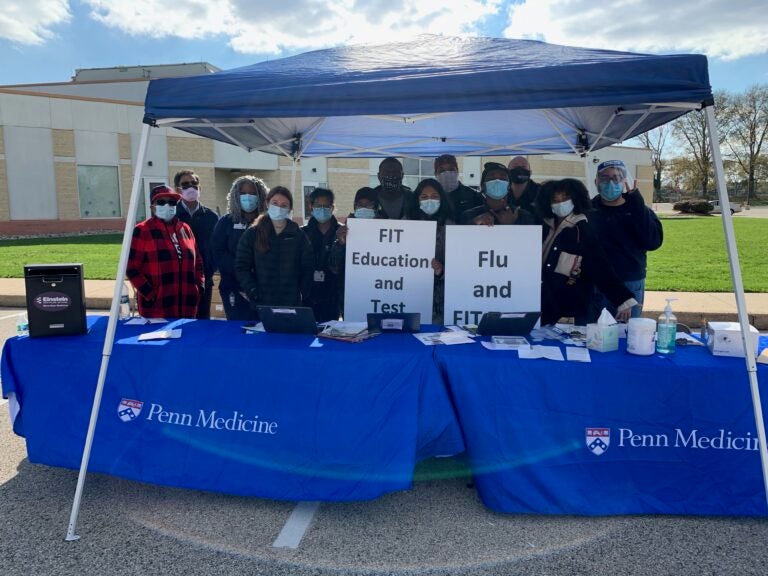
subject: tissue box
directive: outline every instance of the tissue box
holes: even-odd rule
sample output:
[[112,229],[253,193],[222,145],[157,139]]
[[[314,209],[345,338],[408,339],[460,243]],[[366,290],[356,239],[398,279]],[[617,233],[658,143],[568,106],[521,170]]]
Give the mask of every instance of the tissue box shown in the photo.
[[608,325],[594,324],[587,324],[587,332],[586,336],[587,346],[590,349],[602,352],[614,351],[618,349],[619,327],[617,324]]
[[[736,357],[744,357],[744,352],[741,334],[741,328],[739,323],[735,322],[707,322],[706,344],[708,348],[713,355]],[[757,356],[759,333],[756,328],[750,325],[748,337],[749,348],[753,356]]]

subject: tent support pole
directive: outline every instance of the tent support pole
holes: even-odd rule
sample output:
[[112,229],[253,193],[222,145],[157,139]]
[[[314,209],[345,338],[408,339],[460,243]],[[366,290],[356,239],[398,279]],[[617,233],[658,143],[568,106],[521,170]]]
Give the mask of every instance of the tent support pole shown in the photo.
[[768,450],[759,389],[756,364],[751,345],[747,343],[751,338],[749,334],[749,323],[731,213],[729,209],[730,204],[728,198],[721,155],[719,138],[713,106],[709,106],[704,109],[707,128],[710,138],[716,186],[721,207],[721,215],[730,265],[732,279],[736,300],[738,316],[741,332],[757,430],[766,499],[768,504]]
[[113,345],[121,296],[133,230],[136,222],[136,214],[139,198],[142,191],[142,170],[144,165],[151,126],[144,124],[142,130],[129,205],[123,237],[120,257],[117,269],[114,290],[102,355],[102,360],[92,407],[89,424],[79,471],[78,479],[65,541],[74,541],[80,539],[76,532],[76,527],[88,465],[108,367]]
[[296,189],[297,171],[297,159],[292,157],[291,178],[291,191],[295,199],[300,201],[301,207],[301,211],[302,225],[306,223],[305,212],[305,204],[303,191],[302,189],[300,195]]

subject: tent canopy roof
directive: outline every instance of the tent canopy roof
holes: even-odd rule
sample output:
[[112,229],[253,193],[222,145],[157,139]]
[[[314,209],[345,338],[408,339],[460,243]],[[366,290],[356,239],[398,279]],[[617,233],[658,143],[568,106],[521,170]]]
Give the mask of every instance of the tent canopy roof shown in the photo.
[[429,156],[447,153],[466,155],[525,154],[591,151],[625,140],[712,102],[706,58],[700,55],[663,56],[557,46],[540,42],[491,38],[464,38],[424,35],[410,42],[332,48],[201,76],[151,80],[145,103],[145,122],[169,126],[252,150],[299,156],[375,157],[392,155]]

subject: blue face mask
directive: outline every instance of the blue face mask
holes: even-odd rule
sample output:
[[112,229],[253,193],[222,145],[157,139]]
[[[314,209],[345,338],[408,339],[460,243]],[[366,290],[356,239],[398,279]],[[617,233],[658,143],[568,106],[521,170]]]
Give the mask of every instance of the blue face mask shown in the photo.
[[257,195],[247,194],[243,194],[239,196],[240,200],[241,208],[246,212],[251,212],[257,209],[259,205],[259,198]]
[[268,208],[268,214],[271,220],[276,221],[281,221],[287,219],[291,209],[282,207],[272,204],[270,204]]
[[375,213],[374,209],[370,208],[363,207],[355,208],[354,215],[355,218],[366,219],[371,219],[375,218]]
[[160,219],[166,222],[170,222],[174,218],[176,214],[176,206],[172,206],[167,204],[165,205],[155,205],[155,215]]
[[509,182],[504,180],[492,180],[485,182],[485,193],[491,198],[497,200],[501,200],[507,195],[508,191]]
[[599,182],[599,192],[602,198],[607,201],[616,201],[621,195],[624,188],[623,183],[611,181]]
[[558,203],[551,204],[552,211],[557,217],[561,218],[565,218],[573,212],[574,205],[571,199]]
[[330,207],[316,207],[312,209],[312,214],[315,219],[320,223],[324,223],[330,220],[332,212]]
[[437,213],[440,207],[441,203],[439,199],[427,199],[420,201],[420,208],[425,214],[429,215],[433,215]]

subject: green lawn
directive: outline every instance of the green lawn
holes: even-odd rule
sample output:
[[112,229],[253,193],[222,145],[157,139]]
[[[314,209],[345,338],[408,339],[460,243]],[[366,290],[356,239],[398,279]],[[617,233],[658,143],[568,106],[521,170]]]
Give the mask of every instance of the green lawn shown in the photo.
[[[648,290],[678,291],[727,292],[732,290],[729,268],[720,217],[693,217],[663,218],[665,240],[662,248],[649,254],[649,267],[647,286]],[[24,263],[49,263],[82,262],[87,279],[114,279],[120,249],[121,235],[111,234],[74,237],[20,240],[0,240],[0,277],[22,277]],[[735,218],[734,222],[745,290],[749,292],[768,292],[768,219]]]
[[0,277],[10,278],[23,277],[23,268],[25,264],[46,263],[44,264],[73,262],[83,264],[85,277],[89,279],[109,279],[115,277],[122,238],[121,234],[107,234],[70,237],[44,238],[9,240],[0,240]]
[[[720,217],[666,218],[662,220],[664,231],[664,245],[648,255],[648,272],[646,286],[647,290],[709,292],[726,292],[733,291],[722,225]],[[768,263],[765,258],[768,253],[768,219],[750,218],[735,218],[733,222],[735,231],[745,292],[768,292]]]

